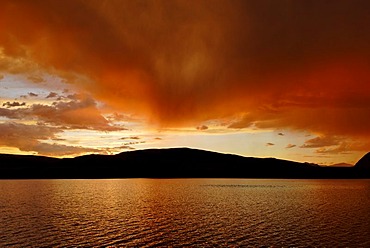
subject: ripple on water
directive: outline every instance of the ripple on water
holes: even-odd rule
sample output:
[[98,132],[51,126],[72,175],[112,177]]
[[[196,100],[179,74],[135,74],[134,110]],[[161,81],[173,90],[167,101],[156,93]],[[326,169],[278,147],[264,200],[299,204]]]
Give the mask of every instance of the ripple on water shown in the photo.
[[52,247],[80,246],[85,247],[148,247],[159,246],[192,247],[196,246],[207,247],[273,246],[282,247],[290,246],[299,247],[369,247],[370,225],[370,180],[257,180],[197,179],[191,180],[131,179],[129,180],[54,180],[0,181],[0,247],[37,247],[41,246]]

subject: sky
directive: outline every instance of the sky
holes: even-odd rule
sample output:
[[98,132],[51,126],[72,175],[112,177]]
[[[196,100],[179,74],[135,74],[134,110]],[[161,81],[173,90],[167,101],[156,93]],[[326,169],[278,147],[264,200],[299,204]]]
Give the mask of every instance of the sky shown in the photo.
[[90,153],[109,154],[148,148],[188,147],[255,157],[270,157],[329,165],[340,163],[354,164],[370,150],[370,2],[366,0],[328,0],[322,1],[300,0],[202,0],[196,1],[178,0],[0,0],[0,153],[29,154],[57,157],[72,157]]

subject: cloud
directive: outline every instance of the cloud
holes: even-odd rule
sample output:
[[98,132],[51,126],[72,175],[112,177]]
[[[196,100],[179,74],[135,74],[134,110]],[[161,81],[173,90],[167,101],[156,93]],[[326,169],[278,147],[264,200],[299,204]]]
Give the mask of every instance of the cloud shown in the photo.
[[316,148],[315,152],[319,154],[347,154],[358,151],[368,151],[370,146],[370,142],[366,139],[359,139],[353,140],[345,137],[331,136],[319,136],[308,140],[299,148]]
[[40,83],[45,82],[43,78],[39,76],[33,75],[32,76],[28,76],[27,79],[28,79],[35,83]]
[[[5,117],[11,119],[17,119],[21,117],[22,116],[19,112],[19,110],[17,111],[11,109],[5,108],[0,108],[0,116]],[[21,109],[20,111],[22,111]]]
[[265,144],[267,145],[265,146],[274,146],[276,144],[269,142]]
[[0,146],[16,147],[23,151],[34,151],[35,146],[36,146],[41,142],[38,140],[45,140],[50,138],[54,138],[56,134],[62,131],[61,129],[39,125],[30,125],[20,124],[9,122],[5,123],[1,123],[0,126],[2,131],[0,133]]
[[[1,44],[2,40],[0,40],[0,71],[2,71],[6,73],[15,74],[25,74],[32,73],[38,69],[37,62],[32,61],[32,59],[28,58],[26,58],[23,56],[25,52],[23,48],[17,46],[16,44],[13,48],[3,50],[8,47],[14,45],[10,44]],[[14,58],[13,55],[17,55]],[[9,50],[14,50],[15,51],[11,51]],[[11,44],[11,41],[7,41],[10,42]]]
[[93,153],[100,153],[101,151],[100,149],[88,148],[83,147],[79,146],[71,146],[60,144],[55,144],[41,143],[40,141],[40,143],[33,147],[33,150],[37,152],[39,154],[47,156],[65,156],[72,155],[76,156],[80,154]]
[[129,140],[127,139],[132,140],[138,140],[141,138],[137,136],[131,136],[129,137],[123,137],[119,139],[122,140]]
[[249,127],[253,125],[258,119],[256,119],[256,117],[249,113],[250,114],[244,114],[240,117],[235,120],[234,119],[230,125],[228,125],[228,128],[235,129],[241,129]]
[[135,141],[136,142],[130,141],[132,142],[127,142],[122,145],[125,146],[129,146],[133,145],[142,144],[146,143],[146,141],[139,141],[141,142]]
[[44,125],[28,125],[11,122],[5,123],[0,123],[0,146],[11,147],[15,147],[22,151],[32,151],[36,152],[41,155],[53,156],[76,155],[89,152],[98,152],[99,150],[95,149],[72,146],[65,145],[59,144],[51,144],[43,142],[43,140],[58,140],[57,134],[63,131],[62,129],[53,127],[49,127]]
[[[144,5],[138,1],[24,1],[3,0],[0,4],[0,37],[1,55],[7,62],[0,62],[0,70],[12,73],[30,73],[37,68],[59,75],[81,90],[90,92],[93,98],[115,108],[118,112],[125,111],[144,116],[152,124],[159,126],[170,126],[195,125],[205,120],[245,115],[239,120],[231,123],[228,127],[240,129],[254,125],[259,128],[288,128],[309,131],[323,135],[369,138],[370,86],[370,66],[368,60],[370,53],[370,32],[364,32],[370,24],[368,12],[370,1],[288,1],[278,2],[274,0],[260,1],[237,0],[233,1],[146,1]],[[58,123],[66,118],[56,115]],[[83,120],[88,119],[84,111]]]
[[53,105],[33,104],[26,108],[10,110],[11,109],[0,108],[0,115],[12,119],[30,120],[35,119],[58,126],[75,129],[91,129],[107,131],[121,130],[125,129],[118,126],[112,126],[100,113],[96,106],[96,102],[92,99],[88,97],[83,97],[78,100],[65,102],[63,101],[53,103]]
[[55,92],[51,92],[45,97],[48,98],[53,98],[58,97],[58,94]]
[[116,148],[122,149],[133,150],[137,149],[135,148],[130,146],[124,145],[120,146]]
[[280,136],[284,136],[284,133],[279,132],[278,135]]
[[38,94],[31,92],[30,93],[29,91],[28,96],[33,97],[37,97],[38,95]]
[[348,154],[356,151],[369,152],[370,142],[360,142],[346,141],[342,141],[338,145],[334,146],[324,147],[317,148],[315,152],[321,154]]
[[289,149],[292,148],[296,147],[296,145],[292,144],[288,144],[285,148]]
[[15,101],[11,103],[11,102],[8,101],[8,102],[3,103],[2,106],[4,106],[8,108],[15,107],[24,106],[27,104],[24,102],[15,102]]
[[119,121],[128,122],[136,122],[140,120],[140,119],[134,116],[133,115],[120,113],[115,112],[112,114],[107,116],[107,120],[108,119],[112,121],[116,121],[121,122]]
[[342,142],[341,143],[335,146],[327,147],[328,146],[321,147],[316,150],[316,153],[323,154],[335,154],[344,153],[348,153],[349,149],[348,143]]
[[195,128],[198,129],[196,130],[203,131],[208,129],[208,126],[205,125],[202,125]]
[[304,148],[319,148],[323,147],[330,146],[338,145],[341,141],[342,139],[332,136],[320,136],[308,140],[301,146],[299,147]]

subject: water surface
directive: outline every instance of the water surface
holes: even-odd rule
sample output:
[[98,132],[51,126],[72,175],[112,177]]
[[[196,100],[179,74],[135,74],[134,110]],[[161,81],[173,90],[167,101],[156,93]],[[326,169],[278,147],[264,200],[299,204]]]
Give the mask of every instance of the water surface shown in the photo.
[[100,180],[0,180],[0,247],[76,247],[144,247],[161,246],[182,247],[186,246],[207,247],[269,246],[322,247],[370,247],[370,180],[278,180],[238,179],[122,179]]

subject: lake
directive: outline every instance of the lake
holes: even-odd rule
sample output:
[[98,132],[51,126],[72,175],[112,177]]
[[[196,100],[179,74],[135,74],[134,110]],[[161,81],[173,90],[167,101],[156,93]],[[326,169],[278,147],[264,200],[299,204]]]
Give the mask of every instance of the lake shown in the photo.
[[0,180],[0,247],[154,247],[258,247],[262,246],[287,247],[370,247],[370,180],[300,180],[254,179],[112,179],[100,180]]

